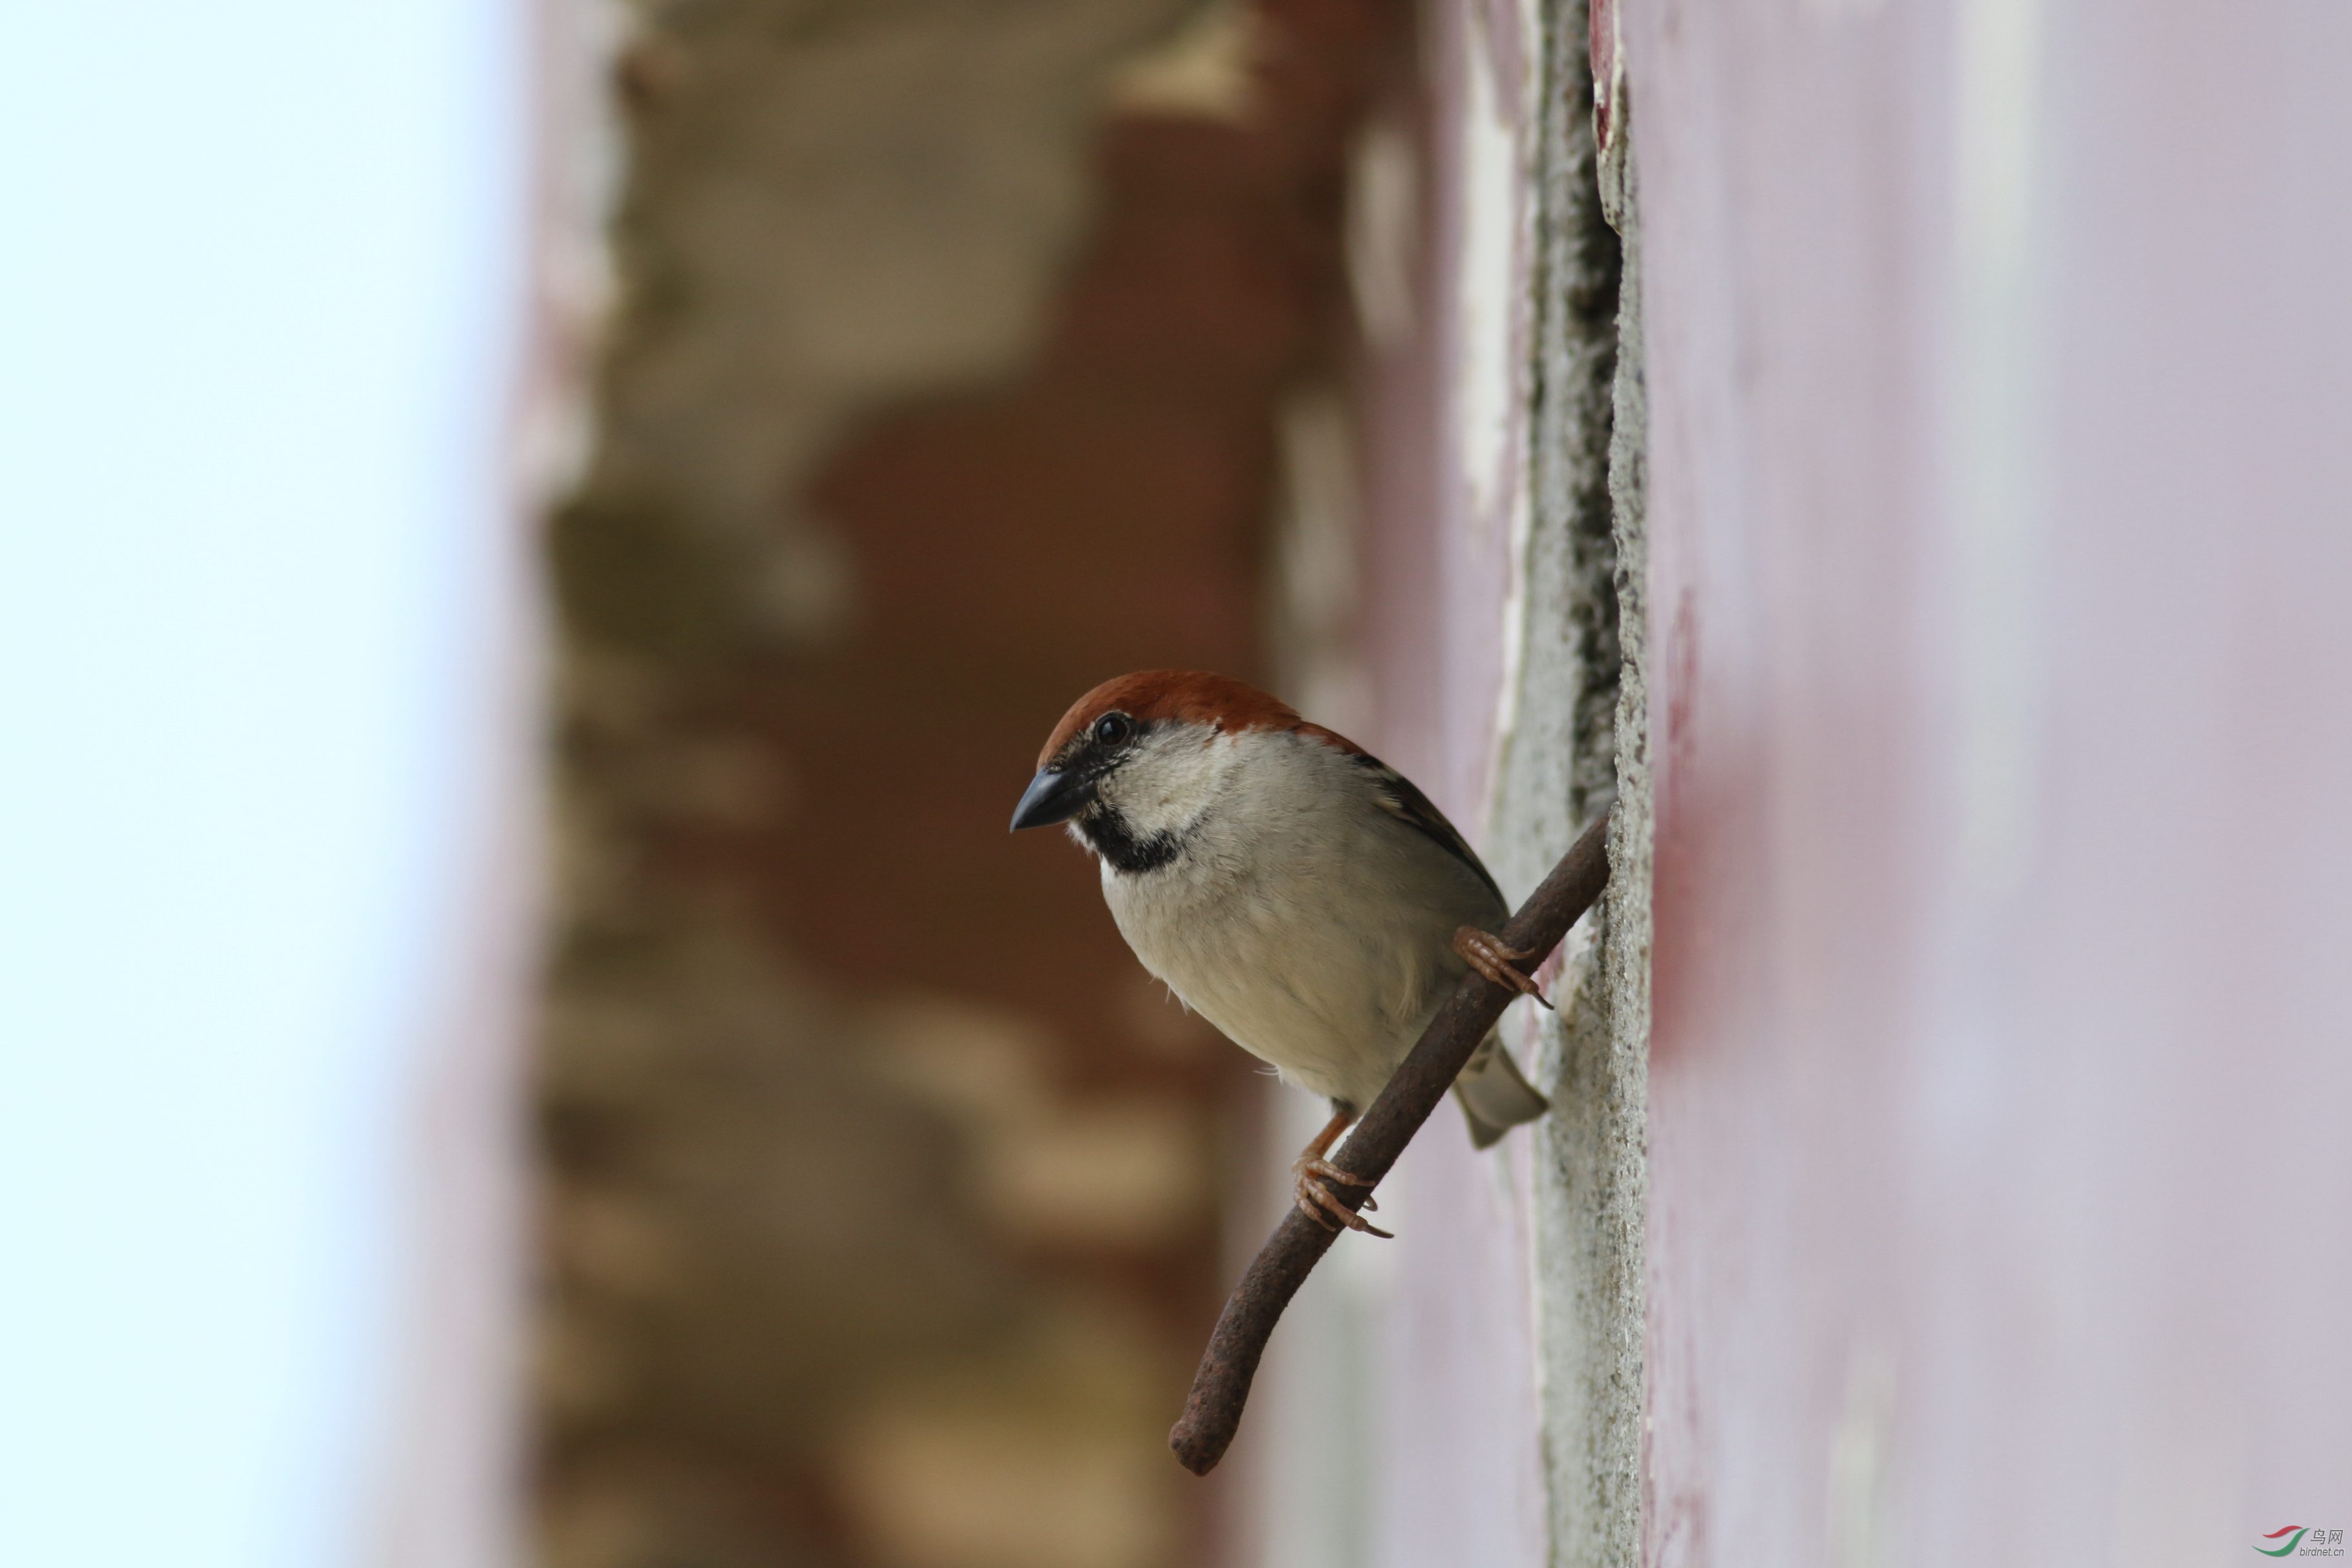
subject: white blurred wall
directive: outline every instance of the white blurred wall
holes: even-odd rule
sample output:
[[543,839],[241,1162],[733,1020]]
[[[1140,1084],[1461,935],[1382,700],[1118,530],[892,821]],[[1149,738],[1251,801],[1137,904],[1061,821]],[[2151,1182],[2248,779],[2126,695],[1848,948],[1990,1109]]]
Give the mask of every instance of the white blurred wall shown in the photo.
[[264,0],[197,7],[93,3],[6,11],[12,83],[0,110],[0,1563],[242,1568],[386,1560],[460,1566],[497,1560],[507,1538],[520,1194],[513,1094],[527,969],[536,707],[519,408],[532,325],[531,19],[524,6],[425,0],[324,6]]

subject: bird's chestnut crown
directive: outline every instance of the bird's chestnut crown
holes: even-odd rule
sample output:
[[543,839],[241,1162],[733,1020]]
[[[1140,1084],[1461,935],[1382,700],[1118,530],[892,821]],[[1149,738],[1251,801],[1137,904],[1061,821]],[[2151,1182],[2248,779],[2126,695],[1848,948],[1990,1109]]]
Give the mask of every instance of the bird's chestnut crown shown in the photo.
[[1083,695],[1065,714],[1041,750],[1037,764],[1041,769],[1052,766],[1082,736],[1102,740],[1094,733],[1106,720],[1123,720],[1130,728],[1112,744],[1122,743],[1142,730],[1167,722],[1198,724],[1228,733],[1244,730],[1308,728],[1295,710],[1270,695],[1234,679],[1203,671],[1150,670],[1114,678]]

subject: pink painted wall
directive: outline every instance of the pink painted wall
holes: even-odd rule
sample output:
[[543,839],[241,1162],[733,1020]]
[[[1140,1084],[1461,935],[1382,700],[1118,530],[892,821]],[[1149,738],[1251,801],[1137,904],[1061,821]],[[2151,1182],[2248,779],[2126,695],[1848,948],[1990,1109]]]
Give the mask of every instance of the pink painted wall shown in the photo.
[[[1661,1566],[2239,1563],[2282,1525],[2352,1530],[2352,9],[2330,0],[2212,12],[2154,0],[1787,0],[1737,8],[1626,0],[1620,17],[1637,178],[1649,411],[1649,712],[1657,815],[1650,1092],[1645,1559]],[[1475,71],[1496,68],[1504,143],[1525,147],[1519,11],[1465,2],[1425,10],[1420,316],[1368,366],[1362,623],[1374,717],[1364,736],[1487,844],[1499,695],[1507,681],[1517,519],[1480,466],[1525,462],[1523,429],[1484,443],[1463,416],[1465,376],[1525,353],[1524,321],[1466,311],[1482,251]],[[1370,1467],[1348,1562],[1509,1564],[1549,1562],[1528,1144],[1478,1157],[1441,1121],[1382,1195],[1404,1240],[1333,1259],[1370,1313],[1370,1350],[1354,1366]],[[1527,256],[1512,250],[1501,287],[1526,298]],[[1465,351],[1478,331],[1502,334],[1499,360]]]
[[2352,1528],[2352,7],[2322,0],[2221,9],[2141,0],[1788,3],[1730,7],[1643,0],[1622,12],[1646,267],[1657,816],[1650,1219],[1648,1559],[1655,1564],[2245,1563],[2256,1537],[2287,1524]]

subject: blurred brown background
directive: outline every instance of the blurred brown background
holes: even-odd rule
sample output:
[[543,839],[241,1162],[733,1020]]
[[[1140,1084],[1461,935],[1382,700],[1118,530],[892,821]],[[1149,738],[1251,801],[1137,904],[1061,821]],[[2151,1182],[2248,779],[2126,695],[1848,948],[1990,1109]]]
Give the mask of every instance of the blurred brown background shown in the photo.
[[1340,369],[1353,338],[1342,259],[1348,146],[1375,100],[1408,90],[1410,13],[1394,0],[1281,0],[1204,6],[1167,0],[687,0],[635,5],[613,86],[624,146],[614,242],[618,279],[587,479],[554,530],[562,644],[561,905],[541,1069],[544,1271],[539,1416],[540,1551],[551,1568],[699,1568],[872,1563],[923,1568],[1147,1568],[1203,1560],[1216,1497],[1168,1461],[1163,1437],[1220,1290],[1218,1205],[1259,1107],[1245,1059],[1168,1001],[1123,949],[1075,847],[1003,826],[1050,724],[1087,686],[1128,668],[1181,664],[1267,678],[1265,581],[1281,398]]

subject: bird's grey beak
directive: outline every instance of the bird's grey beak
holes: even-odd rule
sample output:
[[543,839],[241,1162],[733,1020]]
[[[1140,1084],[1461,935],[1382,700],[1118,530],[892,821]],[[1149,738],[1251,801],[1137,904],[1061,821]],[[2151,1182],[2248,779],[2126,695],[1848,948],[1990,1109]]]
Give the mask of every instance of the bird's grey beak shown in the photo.
[[1088,780],[1046,768],[1038,772],[1018,802],[1010,826],[1013,831],[1066,822],[1084,808],[1094,798],[1094,784]]

